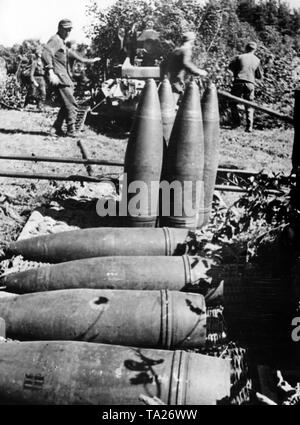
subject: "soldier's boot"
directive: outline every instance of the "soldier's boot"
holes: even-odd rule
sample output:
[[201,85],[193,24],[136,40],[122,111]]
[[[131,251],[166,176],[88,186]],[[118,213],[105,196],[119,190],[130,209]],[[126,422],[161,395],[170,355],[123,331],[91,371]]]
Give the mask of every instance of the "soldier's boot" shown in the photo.
[[65,136],[65,132],[62,130],[62,126],[64,121],[64,117],[58,116],[53,125],[51,129],[50,128],[50,133],[51,135],[62,136],[62,137]]
[[62,130],[61,126],[60,126],[55,123],[54,124],[50,130],[50,134],[53,135],[60,136],[58,137],[63,137],[65,136],[65,132]]
[[69,124],[67,128],[67,131],[66,136],[69,137],[78,137],[78,133],[77,133],[75,128],[75,124]]

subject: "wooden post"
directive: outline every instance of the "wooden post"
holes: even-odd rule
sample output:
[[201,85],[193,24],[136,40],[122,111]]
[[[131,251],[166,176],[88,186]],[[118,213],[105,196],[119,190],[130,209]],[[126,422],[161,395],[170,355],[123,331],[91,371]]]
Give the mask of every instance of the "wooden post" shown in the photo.
[[292,156],[292,163],[293,171],[296,175],[296,186],[295,190],[292,195],[292,200],[291,198],[292,203],[296,208],[300,208],[300,89],[296,89],[295,92],[294,116],[294,140]]
[[[89,160],[90,158],[89,154],[85,145],[84,144],[82,140],[79,140],[77,143],[81,151],[82,155],[84,159]],[[91,165],[86,165],[86,169],[89,176],[93,176],[94,172],[94,171]]]

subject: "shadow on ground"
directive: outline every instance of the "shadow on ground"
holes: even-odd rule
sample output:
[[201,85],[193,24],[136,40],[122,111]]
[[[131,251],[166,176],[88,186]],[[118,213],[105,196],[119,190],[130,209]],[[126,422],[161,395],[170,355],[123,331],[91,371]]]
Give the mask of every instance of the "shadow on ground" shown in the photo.
[[44,136],[48,136],[50,135],[49,132],[41,131],[33,131],[18,129],[8,129],[0,128],[0,133],[5,134],[18,134],[33,135]]
[[64,223],[70,226],[75,226],[84,229],[84,228],[99,227],[117,227],[122,225],[119,217],[100,217],[97,213],[96,207],[97,203],[97,199],[89,200],[85,200],[65,199],[56,201],[58,207],[46,207],[44,206],[37,209],[40,214],[45,217],[50,217],[59,224]]

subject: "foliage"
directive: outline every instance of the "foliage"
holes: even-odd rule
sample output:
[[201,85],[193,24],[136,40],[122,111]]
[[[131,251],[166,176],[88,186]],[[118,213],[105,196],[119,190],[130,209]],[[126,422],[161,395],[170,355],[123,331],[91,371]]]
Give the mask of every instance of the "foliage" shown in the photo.
[[[252,16],[253,12],[251,5],[256,7],[256,2],[227,1],[219,12],[215,2],[209,1],[206,6],[208,12],[215,16],[220,13],[222,18],[218,34],[214,38],[213,44],[206,41],[206,48],[208,52],[205,67],[211,70],[210,76],[222,90],[230,91],[232,80],[231,74],[228,70],[228,65],[231,58],[243,52],[245,44],[251,39],[258,43],[257,55],[261,60],[265,75],[263,81],[258,83],[256,90],[256,98],[259,103],[270,105],[279,112],[292,116],[293,104],[293,94],[298,78],[294,71],[297,65],[295,61],[296,54],[295,49],[296,32],[293,37],[282,34],[275,25],[272,25],[272,15],[270,11],[268,20],[259,33],[253,25],[250,18],[243,20],[239,14],[239,9],[237,5],[242,3],[247,7],[244,16]],[[275,119],[264,115],[256,118],[256,125],[260,128],[269,127],[280,124]],[[228,110],[228,102],[220,104],[223,110]],[[207,33],[204,26],[202,32],[202,38],[205,38]],[[223,5],[221,0],[218,4]],[[216,30],[211,32],[216,34]],[[260,17],[256,16],[256,20]]]
[[110,57],[111,49],[119,27],[124,27],[126,31],[129,31],[134,23],[136,24],[136,30],[139,32],[144,30],[146,23],[149,19],[153,20],[155,24],[155,28],[160,34],[165,56],[173,45],[179,43],[182,32],[189,30],[196,30],[201,16],[201,7],[198,1],[194,0],[178,0],[167,2],[160,0],[130,0],[126,1],[122,0],[118,0],[114,5],[103,11],[98,9],[96,3],[92,2],[88,9],[88,13],[92,20],[88,33],[92,40],[92,47],[96,54],[104,59],[97,70],[103,73],[105,69],[106,61]]
[[[290,202],[291,196],[290,187],[294,188],[295,181],[282,175],[270,177],[261,173],[246,180],[237,178],[236,183],[245,189],[245,194],[230,206],[225,205],[221,198],[214,196],[213,211],[210,222],[207,226],[195,232],[191,232],[187,241],[189,254],[200,256],[213,264],[227,263],[231,264],[260,263],[264,268],[267,264],[272,264],[273,271],[280,272],[289,267],[296,252],[299,252],[300,247],[295,235],[299,233],[300,227],[300,210]],[[269,191],[275,188],[278,193]]]
[[268,0],[257,2],[254,0],[238,0],[237,5],[237,13],[240,20],[245,21],[252,25],[257,32],[265,31],[266,26],[273,26],[277,32],[282,35],[288,35],[293,36],[297,35],[300,29],[300,10],[294,9],[292,11],[288,4],[282,1],[272,0]]
[[[224,221],[225,225],[220,230],[218,236],[224,234],[229,239],[241,232],[246,232],[250,230],[255,222],[259,227],[266,228],[273,228],[290,223],[295,210],[291,207],[290,198],[290,193],[289,189],[293,184],[293,179],[280,175],[275,175],[271,177],[260,172],[258,175],[246,180],[237,181],[236,184],[245,189],[245,194],[236,201],[231,209],[226,210],[226,217]],[[235,214],[237,208],[240,214]]]
[[40,44],[39,40],[33,40],[24,40],[21,45],[15,44],[10,49],[0,45],[0,57],[3,57],[6,63],[8,77],[5,85],[1,93],[1,98],[2,106],[6,106],[12,108],[19,108],[23,107],[26,93],[26,88],[24,82],[21,77],[22,75],[22,71],[30,65],[32,55]]
[[14,74],[18,72],[18,67],[22,65],[22,63],[27,64],[30,60],[31,56],[35,51],[37,47],[41,45],[39,41],[34,39],[23,40],[22,44],[16,44],[9,48],[0,45],[0,57],[3,57],[5,59],[7,66],[7,70],[9,74]]
[[[128,32],[135,22],[137,31],[142,31],[149,19],[153,20],[155,29],[159,32],[162,46],[162,57],[166,59],[173,47],[181,43],[182,32],[195,31],[197,36],[194,52],[194,60],[197,65],[208,70],[210,79],[215,82],[220,89],[231,91],[232,75],[228,69],[229,62],[234,56],[243,52],[245,44],[251,39],[258,43],[257,54],[261,60],[264,69],[265,77],[263,81],[258,83],[256,90],[256,98],[259,103],[268,105],[282,113],[292,115],[293,103],[293,92],[300,79],[300,59],[297,55],[300,51],[300,10],[291,10],[287,3],[270,0],[209,0],[204,4],[196,0],[120,0],[105,10],[99,9],[95,1],[91,0],[87,12],[90,18],[88,34],[92,42],[90,54],[100,56],[103,61],[87,68],[86,73],[93,87],[97,87],[106,76],[106,62],[110,57],[114,40],[118,27],[123,26]],[[34,50],[40,43],[36,40],[25,40],[22,44],[7,48],[0,45],[0,56],[5,59],[9,74],[20,74],[22,67],[27,65]],[[269,116],[257,114],[255,122],[258,129],[282,124]],[[221,109],[223,122],[229,118],[229,104],[221,99]],[[10,80],[6,97],[11,97]]]
[[[195,0],[174,0],[166,2],[162,0],[118,0],[114,5],[105,10],[99,10],[95,2],[91,2],[88,13],[93,20],[89,28],[89,35],[92,40],[92,46],[95,51],[103,60],[96,71],[104,76],[106,60],[110,55],[112,45],[118,26],[123,26],[128,31],[135,22],[139,32],[144,29],[146,21],[150,18],[154,21],[156,30],[160,33],[163,49],[163,57],[167,56],[174,45],[180,45],[182,33],[187,30],[195,31],[197,35],[194,58],[195,63],[209,71],[209,78],[213,80],[219,88],[230,91],[232,80],[232,76],[228,69],[229,61],[236,55],[244,51],[244,46],[250,40],[255,40],[258,44],[257,54],[260,58],[265,71],[266,77],[256,90],[256,98],[259,103],[270,105],[280,112],[291,115],[293,106],[293,92],[298,81],[295,70],[299,64],[294,62],[300,49],[300,10],[291,10],[287,4],[273,0],[262,0],[258,3],[254,0],[208,0],[204,5]],[[256,123],[260,128],[277,124],[274,118],[262,116],[257,118]],[[223,110],[228,110],[228,104],[220,104]]]
[[1,92],[1,105],[11,108],[22,108],[24,103],[26,92],[26,88],[20,84],[18,80],[15,75],[9,75],[5,84],[4,88]]
[[227,208],[222,207],[218,201],[215,207],[215,213],[212,219],[211,226],[214,230],[211,242],[215,244],[235,246],[240,245],[244,250],[247,246],[247,257],[254,259],[261,250],[262,242],[268,240],[272,240],[272,245],[276,239],[280,238],[282,246],[286,246],[286,250],[285,254],[289,256],[291,245],[295,243],[291,229],[299,231],[300,221],[300,211],[291,201],[291,197],[295,188],[295,180],[291,177],[287,177],[280,174],[271,176],[260,173],[247,180],[237,181],[237,184],[245,189],[245,194],[236,201],[231,207]]
[[[23,71],[28,69],[31,63],[32,57],[38,47],[41,47],[41,43],[37,40],[28,39],[30,40],[24,40],[21,45],[16,44],[10,48],[5,47],[0,45],[0,56],[5,60],[8,76],[6,83],[1,89],[0,94],[1,96],[2,106],[7,106],[13,108],[21,108],[24,104],[25,97],[28,83],[28,79],[23,78]],[[75,83],[75,96],[80,99],[84,97],[84,92],[90,88],[90,79],[99,79],[94,73],[90,73],[92,67],[80,64],[79,70],[80,75],[74,75]],[[76,51],[83,56],[94,56],[88,50],[88,46],[83,43],[77,45]],[[54,100],[54,96],[50,88],[48,91],[48,98]]]

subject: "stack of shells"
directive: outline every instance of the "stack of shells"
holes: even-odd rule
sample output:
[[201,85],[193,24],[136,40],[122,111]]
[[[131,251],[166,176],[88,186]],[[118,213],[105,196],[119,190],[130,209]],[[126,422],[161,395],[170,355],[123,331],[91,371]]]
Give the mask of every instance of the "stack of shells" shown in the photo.
[[[222,315],[214,308],[208,312],[199,282],[205,278],[208,267],[205,259],[184,255],[190,230],[201,227],[208,222],[217,168],[219,125],[217,95],[214,85],[210,85],[203,96],[201,108],[199,88],[194,82],[189,83],[176,116],[169,80],[164,80],[160,87],[160,100],[154,80],[147,80],[134,121],[126,152],[125,169],[129,183],[138,180],[150,186],[152,181],[192,181],[193,187],[189,201],[198,211],[191,217],[176,213],[174,200],[170,199],[171,210],[169,217],[160,217],[159,189],[155,190],[143,205],[157,205],[158,214],[153,216],[147,208],[138,216],[128,216],[127,227],[111,228],[93,228],[37,237],[12,243],[7,248],[7,254],[20,255],[29,260],[59,263],[1,277],[1,284],[11,294],[0,300],[0,316],[5,320],[7,336],[22,341],[1,344],[0,387],[0,399],[16,403],[57,404],[139,404],[139,394],[158,397],[164,404],[224,404],[230,401],[232,368],[229,359],[201,354],[206,348],[224,341],[226,336]],[[195,190],[197,181],[203,181],[201,197],[196,196]],[[170,227],[155,228],[158,224]],[[126,193],[129,204],[131,194]]]
[[[124,171],[127,176],[127,188],[131,183],[142,181],[149,190],[141,191],[139,214],[131,214],[130,201],[135,196],[131,193],[123,193],[128,205],[128,216],[126,222],[126,226],[146,227],[165,226],[196,230],[209,222],[214,187],[217,173],[219,150],[219,114],[217,93],[215,85],[211,83],[205,91],[201,99],[198,85],[193,81],[189,83],[185,91],[182,101],[176,115],[173,94],[169,80],[165,78],[161,84],[158,93],[154,80],[148,80],[145,87],[138,107],[126,150]],[[175,197],[173,189],[167,194],[159,191],[159,186],[153,184],[165,181],[170,185],[175,183],[180,185],[181,191]],[[187,206],[192,210],[187,212]]]

